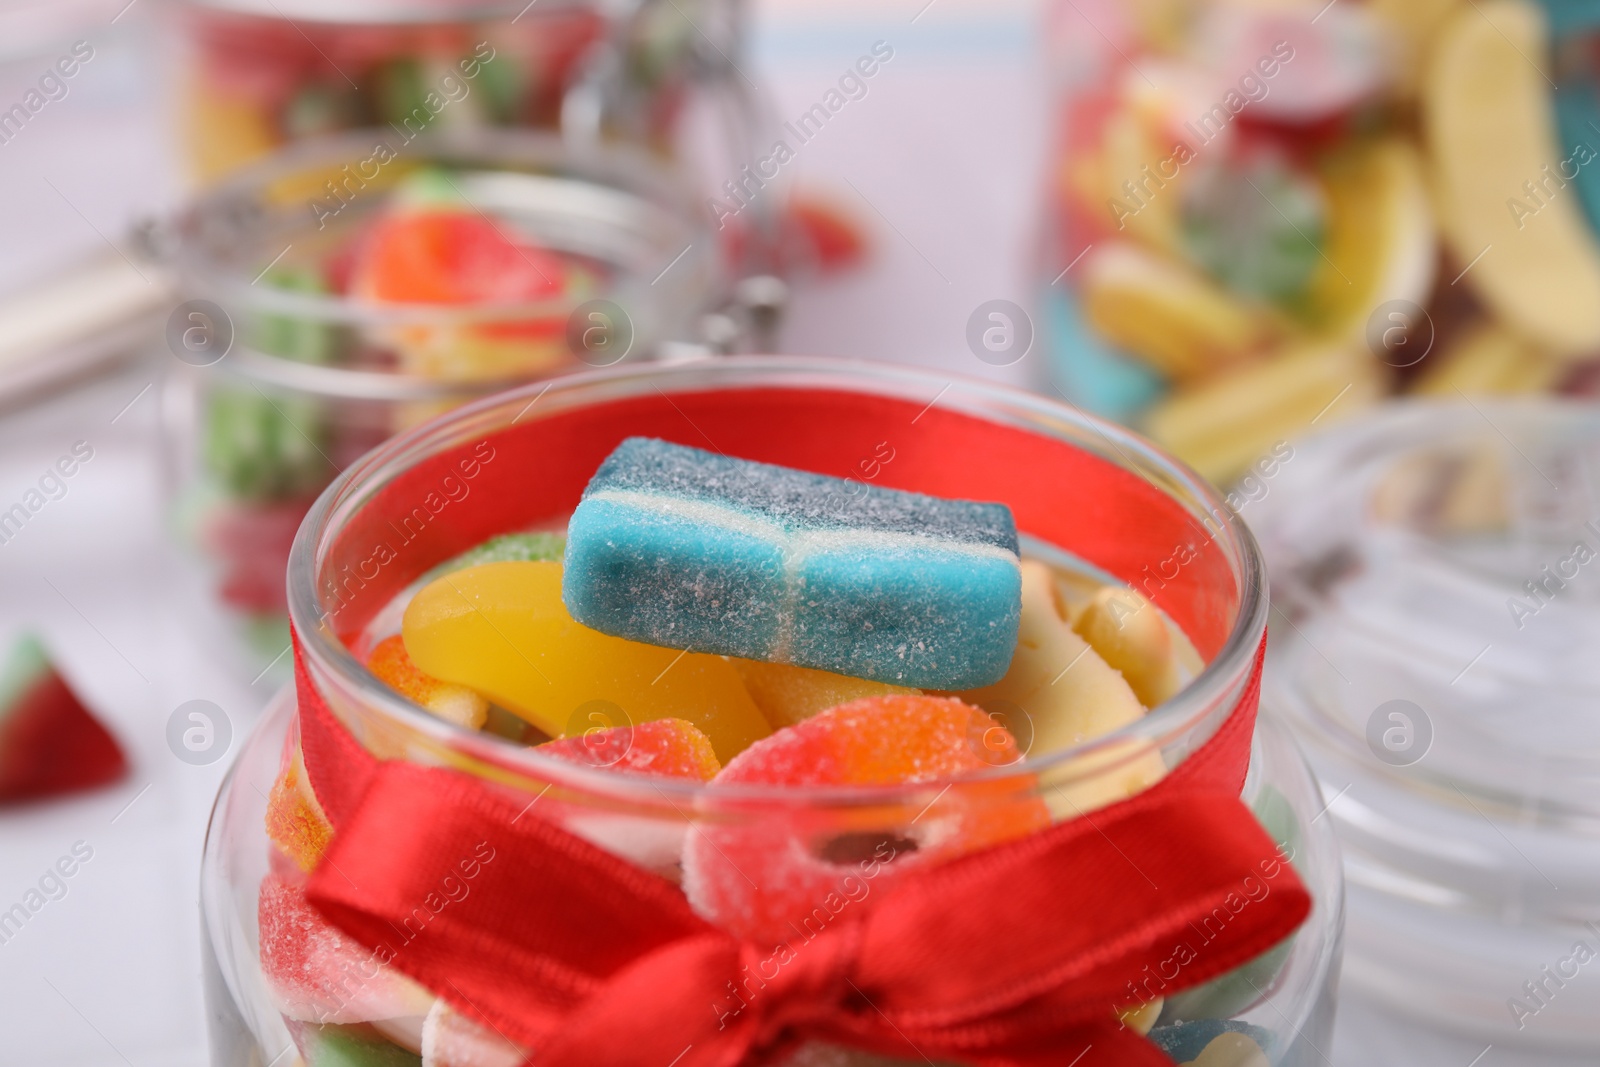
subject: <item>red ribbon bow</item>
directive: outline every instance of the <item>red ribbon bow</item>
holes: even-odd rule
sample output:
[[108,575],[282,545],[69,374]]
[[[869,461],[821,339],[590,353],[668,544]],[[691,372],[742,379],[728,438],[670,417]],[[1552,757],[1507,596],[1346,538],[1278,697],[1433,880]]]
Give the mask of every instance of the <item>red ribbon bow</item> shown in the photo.
[[745,943],[694,914],[678,887],[572,835],[511,794],[459,772],[375,759],[335,719],[311,682],[296,648],[300,727],[308,775],[337,833],[308,887],[309,898],[334,924],[469,1015],[533,1049],[538,1067],[732,1067],[810,1037],[908,1059],[1012,1067],[1170,1064],[1158,1048],[1117,1022],[1113,1007],[1197,985],[1257,957],[1288,936],[1310,913],[1310,895],[1240,799],[1259,690],[1260,658],[1245,697],[1216,734],[1157,785],[1129,800],[1019,840],[898,876],[779,960],[769,947]]

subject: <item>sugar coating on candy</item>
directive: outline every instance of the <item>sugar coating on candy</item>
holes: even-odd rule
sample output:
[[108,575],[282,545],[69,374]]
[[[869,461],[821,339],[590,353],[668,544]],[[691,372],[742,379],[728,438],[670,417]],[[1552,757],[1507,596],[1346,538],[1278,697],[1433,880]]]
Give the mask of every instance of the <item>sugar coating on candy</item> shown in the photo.
[[[886,785],[926,782],[985,770],[996,764],[975,749],[974,740],[996,725],[982,710],[955,698],[898,695],[866,698],[837,706],[776,733],[734,757],[717,779],[720,784],[759,783],[794,785]],[[999,763],[1014,761],[1019,755],[1009,733],[996,741],[1002,753]]]
[[620,772],[708,781],[722,768],[709,739],[689,721],[667,718],[630,726],[591,730],[579,735],[556,740],[537,746],[540,752],[577,764],[614,770]]
[[118,780],[127,770],[126,758],[118,742],[84,705],[52,665],[42,644],[29,634],[16,642],[0,670],[0,803],[29,800],[91,788]]
[[736,508],[751,515],[774,520],[791,529],[811,528],[924,534],[960,542],[987,544],[1017,554],[1017,537],[1009,510],[1000,505],[938,498],[922,494],[872,487],[844,507],[831,495],[847,484],[845,480],[770,464],[734,458],[652,438],[627,438],[601,465],[584,496],[604,491],[658,493]]
[[544,532],[506,534],[494,537],[439,565],[424,576],[424,581],[431,581],[441,576],[485,563],[513,561],[561,561],[567,539],[564,534]]
[[261,968],[275,1006],[288,1018],[318,1023],[352,1023],[425,1015],[435,998],[426,989],[379,961],[372,952],[328,923],[307,901],[302,883],[271,873],[261,883],[258,911]]
[[528,1051],[495,1031],[457,1012],[441,998],[428,1014],[422,1030],[422,1062],[425,1067],[519,1067],[528,1057]]
[[1015,645],[1020,609],[1017,537],[1010,511],[1002,505],[935,498],[732,458],[652,439],[630,438],[599,467],[569,525],[563,597],[574,618],[598,630],[642,642],[797,665],[912,688],[961,689],[993,683],[1003,675]]
[[[1049,825],[1048,811],[1025,784],[1003,780],[954,782],[912,802],[886,801],[881,807],[849,813],[812,809],[737,814],[723,823],[709,818],[694,825],[684,849],[684,890],[692,906],[711,921],[758,944],[776,946],[814,937],[849,907],[910,870],[1030,833]],[[716,787],[725,784],[886,786],[936,782],[992,768],[996,748],[1016,758],[1015,740],[985,712],[950,697],[889,696],[863,699],[828,710],[755,743],[731,761],[713,781],[706,805],[714,811]]]
[[[1242,1067],[1266,1067],[1267,1061],[1264,1054],[1274,1047],[1273,1035],[1266,1029],[1249,1023],[1228,1019],[1199,1019],[1157,1026],[1148,1033],[1148,1039],[1177,1063],[1187,1064],[1199,1061],[1209,1067],[1220,1067],[1235,1063]],[[1201,1058],[1221,1040],[1209,1064]],[[1217,1054],[1223,1051],[1240,1054],[1236,1061]]]
[[293,758],[275,781],[269,795],[265,821],[269,839],[303,871],[310,872],[316,867],[332,838],[333,829],[310,786],[301,754],[297,747]]
[[467,687],[441,681],[418,669],[407,653],[402,636],[397,634],[385,639],[374,648],[368,660],[368,669],[382,681],[439,717],[471,729],[479,729],[485,724],[489,703],[480,695]]

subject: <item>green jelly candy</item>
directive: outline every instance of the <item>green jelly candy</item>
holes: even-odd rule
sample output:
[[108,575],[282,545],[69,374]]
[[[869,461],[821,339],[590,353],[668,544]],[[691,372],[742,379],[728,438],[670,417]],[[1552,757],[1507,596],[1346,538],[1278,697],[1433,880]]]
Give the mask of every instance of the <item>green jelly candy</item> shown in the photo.
[[479,109],[490,123],[503,125],[515,123],[521,116],[525,88],[524,79],[519,69],[501,56],[479,63],[479,71],[474,83],[474,96],[480,100]]
[[1261,998],[1263,991],[1268,989],[1292,951],[1296,935],[1292,935],[1255,959],[1204,984],[1168,997],[1162,1011],[1162,1019],[1228,1018],[1241,1012]]
[[1279,846],[1282,853],[1292,859],[1299,855],[1302,839],[1299,819],[1286,797],[1272,785],[1263,785],[1252,806],[1252,810],[1259,823]]
[[[338,328],[308,319],[290,315],[264,314],[254,324],[252,343],[259,351],[301,363],[322,364],[334,362],[339,354],[340,338]],[[261,279],[262,283],[284,291],[319,295],[328,292],[323,280],[315,269],[305,266],[273,267]]]
[[[1276,978],[1293,948],[1296,935],[1292,934],[1261,956],[1204,984],[1174,995],[1168,999],[1162,1013],[1162,1019],[1189,1019],[1224,1018],[1237,1014],[1257,1000]],[[1284,854],[1292,857],[1297,855],[1302,838],[1298,816],[1282,793],[1270,785],[1263,785],[1252,807],[1253,813]],[[1270,892],[1271,881],[1263,879]]]
[[686,57],[693,48],[697,34],[691,14],[675,3],[668,5],[651,5],[642,10],[631,35],[627,57],[630,77],[639,85],[654,86],[666,83],[674,73],[683,70]]
[[421,1067],[422,1061],[420,1056],[394,1044],[369,1026],[307,1025],[300,1031],[298,1044],[305,1059],[306,1067]]
[[412,56],[392,59],[380,67],[376,75],[377,89],[374,104],[381,122],[398,125],[410,120],[410,129],[426,128],[433,120],[434,114],[426,105],[425,100],[430,91],[421,62]]
[[566,541],[565,534],[537,532],[508,534],[495,537],[436,567],[425,576],[424,581],[430,581],[442,575],[487,563],[509,562],[558,561],[562,559]]
[[335,86],[314,83],[304,87],[292,98],[283,113],[283,125],[292,140],[336,132],[359,124],[359,105],[352,97],[352,93]]
[[202,449],[205,466],[233,496],[253,500],[273,500],[318,492],[338,472],[325,456],[328,434],[321,406],[312,400],[282,396],[273,399],[253,390],[221,388],[209,394],[205,408]]
[[1325,227],[1323,198],[1313,181],[1276,161],[1262,161],[1242,172],[1220,166],[1198,175],[1181,208],[1184,249],[1196,263],[1235,293],[1292,307],[1304,296],[1321,262]]
[[432,167],[425,167],[408,174],[395,188],[389,203],[395,210],[402,211],[423,208],[454,207],[468,212],[472,208],[446,170]]

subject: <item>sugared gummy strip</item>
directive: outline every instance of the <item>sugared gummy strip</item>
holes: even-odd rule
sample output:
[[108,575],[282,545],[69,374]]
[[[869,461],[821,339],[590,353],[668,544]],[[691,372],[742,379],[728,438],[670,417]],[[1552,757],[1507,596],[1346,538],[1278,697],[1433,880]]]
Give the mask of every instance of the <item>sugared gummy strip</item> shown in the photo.
[[569,524],[563,596],[571,615],[596,630],[642,642],[799,665],[914,688],[953,690],[989,685],[1004,675],[1016,643],[1020,609],[1017,537],[1010,511],[1001,505],[943,499],[871,486],[864,492],[840,479],[723,456],[654,439],[632,438],[623,442],[597,470]]
[[15,643],[0,673],[0,803],[35,799],[100,786],[119,779],[127,770],[126,758],[117,741],[89,711],[54,668],[39,640],[28,634]]

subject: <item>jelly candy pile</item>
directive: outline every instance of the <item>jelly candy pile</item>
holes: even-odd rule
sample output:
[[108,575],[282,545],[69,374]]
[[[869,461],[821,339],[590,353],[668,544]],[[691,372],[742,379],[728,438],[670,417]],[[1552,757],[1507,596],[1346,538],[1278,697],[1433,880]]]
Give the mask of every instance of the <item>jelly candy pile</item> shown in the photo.
[[1048,215],[1050,232],[1044,312],[1058,383],[1076,402],[1137,425],[1215,482],[1272,474],[1274,445],[1356,414],[1394,392],[1434,396],[1559,392],[1592,395],[1600,378],[1600,64],[1600,20],[1593,5],[1517,0],[1290,0],[1269,4],[1180,0],[1168,3],[1108,5],[1089,36],[1072,0],[1046,5],[1068,87],[1060,100]]
[[[1167,770],[1154,748],[1095,753],[1118,764],[1062,790],[1041,790],[1034,775],[989,773],[1063,751],[1132,722],[1174,694],[1200,665],[1182,634],[1145,597],[1022,558],[1008,508],[872,487],[863,501],[839,507],[838,480],[648,439],[628,439],[602,464],[562,535],[548,531],[503,535],[433,569],[402,597],[399,633],[372,634],[364,657],[372,674],[419,708],[462,729],[492,731],[585,771],[705,784],[694,805],[715,816],[721,787],[883,788],[883,801],[863,806],[784,805],[753,818],[741,810],[670,827],[547,798],[534,813],[676,883],[699,914],[747,939],[773,946],[815,933],[870,885],[1041,829],[1147,788]],[[335,996],[327,978],[356,948],[305,904],[301,885],[333,835],[292,745],[267,807],[274,862],[259,899],[263,973],[307,1063],[391,1063],[379,1056],[415,1055],[426,1065],[518,1064],[522,1051],[385,968],[356,995]],[[1216,1037],[1237,1045],[1249,1036],[1219,1032],[1172,1044],[1193,1058]],[[1160,1010],[1145,1004],[1127,1023],[1148,1031]]]

